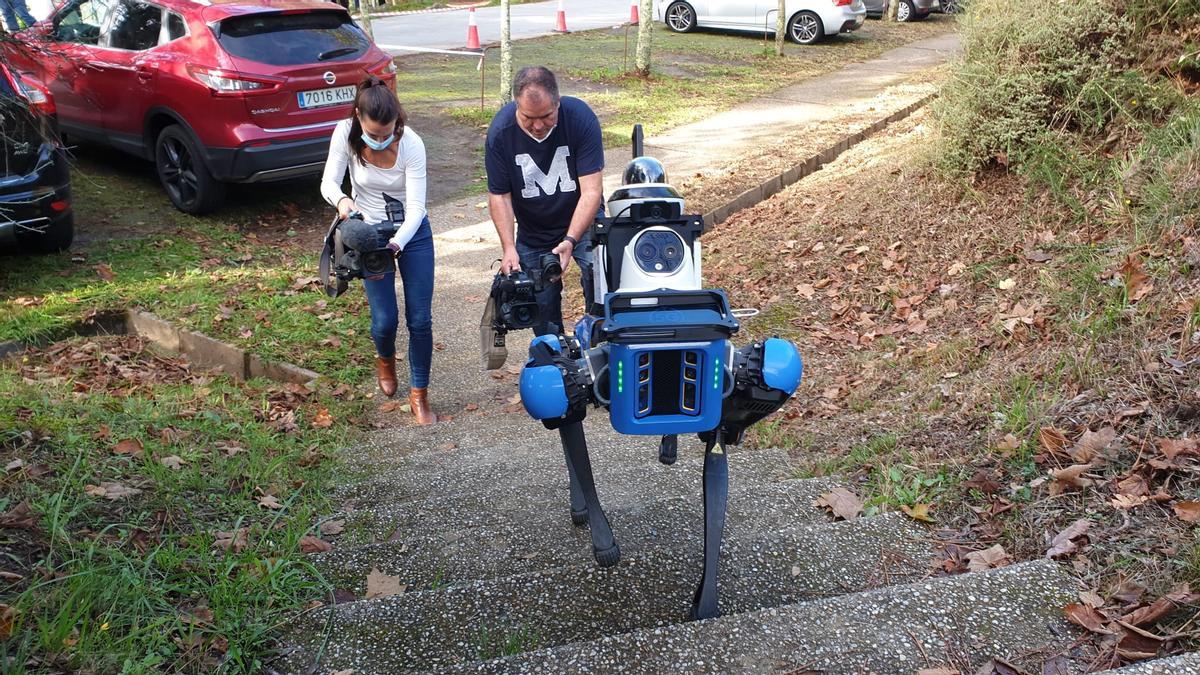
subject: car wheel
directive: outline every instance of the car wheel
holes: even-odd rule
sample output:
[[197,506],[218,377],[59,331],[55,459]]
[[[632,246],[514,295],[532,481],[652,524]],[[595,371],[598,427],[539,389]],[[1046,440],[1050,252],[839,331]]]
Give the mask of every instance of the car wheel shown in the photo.
[[897,21],[902,22],[907,22],[915,20],[915,16],[916,12],[911,0],[901,0],[897,8]]
[[788,23],[787,32],[788,38],[801,45],[811,45],[821,40],[823,36],[823,30],[820,18],[812,12],[804,11],[793,16]]
[[74,225],[73,214],[69,214],[57,222],[49,226],[44,233],[18,230],[16,234],[17,244],[22,251],[38,254],[58,253],[67,250],[73,241],[74,233]]
[[942,12],[948,14],[955,14],[959,12],[961,8],[957,0],[941,0],[940,5]]
[[188,132],[178,125],[167,126],[159,135],[155,147],[156,168],[160,180],[172,203],[181,211],[192,214],[203,214],[218,208],[224,200],[227,186],[212,177]]
[[684,33],[690,32],[696,28],[696,17],[695,12],[691,5],[686,2],[678,1],[668,5],[665,15],[665,22],[668,28],[673,32]]

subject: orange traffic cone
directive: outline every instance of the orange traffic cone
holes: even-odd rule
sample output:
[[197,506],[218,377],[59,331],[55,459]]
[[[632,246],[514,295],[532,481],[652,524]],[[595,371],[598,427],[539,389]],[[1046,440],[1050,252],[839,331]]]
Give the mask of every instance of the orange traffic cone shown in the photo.
[[638,0],[631,0],[630,9],[630,23],[636,25],[640,23],[639,18],[639,13]]
[[469,8],[466,49],[471,50],[480,50],[481,48],[477,24],[475,17],[475,7]]
[[556,26],[553,32],[562,33],[567,33],[569,32],[566,26],[565,15],[565,11],[563,5],[563,0],[559,0],[558,4],[556,20]]

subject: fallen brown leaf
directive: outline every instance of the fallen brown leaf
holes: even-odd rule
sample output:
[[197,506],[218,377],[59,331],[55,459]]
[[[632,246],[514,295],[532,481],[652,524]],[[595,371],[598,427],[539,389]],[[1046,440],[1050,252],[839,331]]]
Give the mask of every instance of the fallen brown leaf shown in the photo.
[[1186,522],[1193,523],[1200,522],[1200,501],[1180,501],[1173,504],[1173,509],[1178,517]]
[[912,519],[929,523],[937,522],[930,516],[930,512],[931,505],[923,503],[918,503],[910,507],[907,505],[901,505],[901,510]]
[[317,537],[306,535],[300,539],[299,544],[300,552],[308,554],[313,553],[326,552],[332,550],[333,546],[329,543]]
[[1069,604],[1064,609],[1068,619],[1093,633],[1109,634],[1113,632],[1106,627],[1110,620],[1094,608],[1083,604]]
[[322,523],[319,528],[322,534],[331,536],[339,534],[344,531],[345,520],[330,520]]
[[283,504],[279,502],[275,496],[269,494],[260,496],[257,501],[260,507],[275,510],[283,509]]
[[334,421],[332,415],[328,409],[321,408],[314,417],[311,424],[316,428],[328,428],[332,426]]
[[989,548],[979,551],[974,551],[966,555],[965,558],[968,562],[968,569],[973,572],[978,572],[1006,566],[1011,562],[1011,558],[999,543]]
[[118,442],[113,449],[113,454],[124,455],[130,455],[136,457],[140,457],[143,453],[143,445],[139,439],[125,439]]
[[140,494],[142,490],[114,482],[106,482],[99,485],[86,485],[84,490],[87,495],[98,497],[102,497],[109,500],[119,500]]
[[855,494],[842,487],[835,487],[829,492],[823,494],[814,502],[815,506],[830,509],[834,516],[847,520],[851,520],[857,517],[863,510],[862,502]]
[[231,532],[225,532],[219,531],[215,533],[214,547],[229,551],[236,553],[243,551],[248,545],[248,527],[243,527]]
[[1060,494],[1072,487],[1086,488],[1094,484],[1092,479],[1084,477],[1083,474],[1093,466],[1089,463],[1072,465],[1063,469],[1054,469],[1050,472],[1053,479],[1049,491],[1052,496]]
[[1076,463],[1091,463],[1094,459],[1104,456],[1105,452],[1117,437],[1116,431],[1111,427],[1105,427],[1096,432],[1089,430],[1085,431],[1070,452]]
[[377,568],[373,567],[367,577],[367,586],[365,598],[370,599],[400,595],[404,593],[407,587],[406,585],[400,583],[398,576],[393,576],[382,573]]
[[1084,535],[1088,530],[1092,524],[1090,520],[1086,519],[1078,519],[1054,537],[1050,548],[1046,553],[1046,558],[1053,558],[1071,553],[1078,549],[1073,540]]
[[173,470],[180,470],[186,461],[176,455],[171,455],[160,459],[160,462],[165,466]]

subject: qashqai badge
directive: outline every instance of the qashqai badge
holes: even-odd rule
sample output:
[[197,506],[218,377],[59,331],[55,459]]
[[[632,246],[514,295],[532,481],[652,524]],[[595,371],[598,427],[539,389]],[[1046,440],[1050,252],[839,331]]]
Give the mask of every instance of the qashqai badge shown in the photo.
[[336,80],[336,75],[330,71],[326,71],[323,76],[324,80],[327,84],[331,85],[335,84]]

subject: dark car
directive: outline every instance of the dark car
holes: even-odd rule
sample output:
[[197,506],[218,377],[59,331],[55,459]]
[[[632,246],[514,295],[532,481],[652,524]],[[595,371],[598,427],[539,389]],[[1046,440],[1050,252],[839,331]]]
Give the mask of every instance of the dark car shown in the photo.
[[[904,22],[921,20],[928,17],[938,4],[935,0],[900,0],[897,10],[897,21]],[[888,0],[864,0],[868,16],[878,18],[882,17],[887,11]]]
[[71,245],[74,233],[69,170],[66,155],[55,128],[55,105],[47,87],[30,75],[15,72],[0,62],[0,142],[3,146],[3,171],[0,175],[0,250],[44,253],[63,251]]
[[258,183],[320,173],[334,126],[348,115],[358,82],[373,74],[394,85],[395,66],[391,57],[376,47],[339,4],[317,0],[66,0],[47,18],[19,35],[37,50],[37,57],[19,65],[47,82],[56,101],[61,129],[69,138],[103,143],[154,162],[162,185],[176,208],[191,213],[211,212],[223,202],[227,183]]

